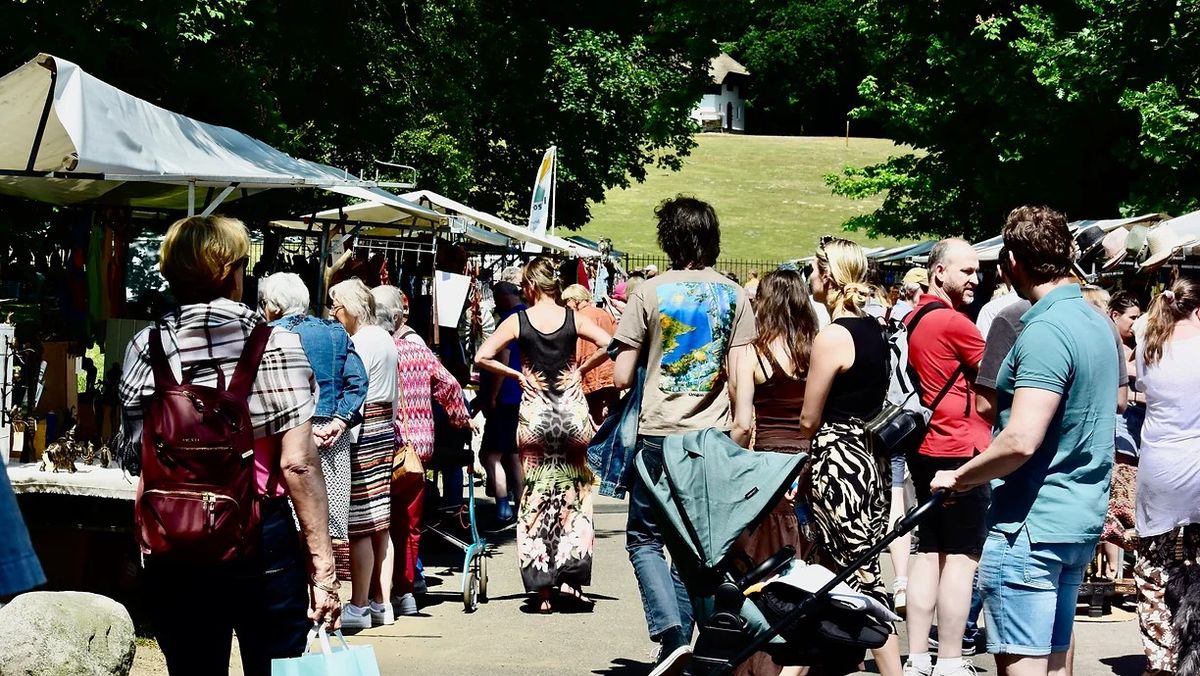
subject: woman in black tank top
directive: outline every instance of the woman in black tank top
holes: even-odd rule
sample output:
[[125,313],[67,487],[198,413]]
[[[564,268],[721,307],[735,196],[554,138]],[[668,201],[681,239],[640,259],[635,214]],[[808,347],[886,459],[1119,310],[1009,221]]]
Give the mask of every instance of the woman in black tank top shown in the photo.
[[[811,441],[811,505],[821,544],[821,554],[831,568],[844,569],[883,536],[887,528],[890,475],[882,459],[871,453],[862,424],[881,408],[888,384],[886,363],[887,343],[879,323],[863,311],[872,290],[867,282],[868,263],[861,246],[844,239],[822,238],[812,279],[813,296],[826,305],[833,322],[821,330],[814,340],[800,424],[800,436]],[[852,587],[890,606],[877,557],[848,581]],[[894,634],[882,649],[873,651],[882,676],[899,676],[902,672],[898,642]]]
[[[525,266],[523,289],[531,307],[505,319],[475,355],[475,365],[496,374],[519,380],[522,391],[517,441],[525,474],[517,522],[517,560],[526,592],[537,595],[538,611],[549,614],[556,604],[590,610],[592,602],[582,591],[592,580],[592,552],[596,537],[592,514],[592,473],[587,464],[587,446],[593,431],[580,377],[609,358],[606,350],[596,350],[582,365],[575,362],[576,337],[605,348],[613,337],[589,319],[561,306],[561,288],[553,262],[545,258],[536,258]],[[520,372],[495,359],[496,355],[515,339],[521,347],[522,368]]]

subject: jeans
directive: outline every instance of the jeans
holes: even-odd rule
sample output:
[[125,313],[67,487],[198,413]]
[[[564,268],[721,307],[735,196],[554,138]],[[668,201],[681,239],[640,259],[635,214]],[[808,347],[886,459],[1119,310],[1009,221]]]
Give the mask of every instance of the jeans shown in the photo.
[[975,579],[972,585],[972,596],[971,603],[965,629],[965,636],[971,636],[977,634],[979,630],[978,625],[978,621],[983,608],[983,599],[978,584],[978,569],[975,574]]
[[303,653],[311,623],[308,617],[308,579],[305,555],[286,499],[273,499],[262,503],[262,550],[250,560],[207,566],[146,557],[143,581],[152,628],[162,650],[171,676],[208,676],[228,673],[233,632],[237,633],[244,673],[248,676],[269,676],[271,659],[295,657]]
[[1081,543],[1032,543],[1026,527],[1012,535],[994,529],[988,534],[979,568],[979,588],[986,607],[988,652],[1026,656],[1043,656],[1067,652],[1070,642],[1079,587],[1096,548],[1096,539]]
[[[690,637],[693,629],[693,612],[690,598],[674,566],[667,562],[664,552],[664,540],[658,524],[659,517],[648,487],[643,483],[640,473],[634,468],[629,474],[630,480],[629,494],[630,498],[627,525],[626,548],[637,579],[650,636],[655,640],[672,627],[681,627],[686,637]],[[662,446],[663,437],[638,437],[636,458],[639,452],[652,477],[660,475],[663,461]]]

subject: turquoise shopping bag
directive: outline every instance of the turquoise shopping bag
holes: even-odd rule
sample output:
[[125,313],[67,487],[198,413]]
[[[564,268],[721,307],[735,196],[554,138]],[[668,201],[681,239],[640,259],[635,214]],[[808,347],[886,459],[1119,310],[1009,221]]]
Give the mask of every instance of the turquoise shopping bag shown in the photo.
[[[301,657],[271,660],[271,676],[381,676],[372,646],[352,646],[347,643],[340,630],[334,632],[341,646],[332,646],[325,628],[321,625],[309,634],[309,647]],[[320,653],[311,652],[313,636],[319,637]]]

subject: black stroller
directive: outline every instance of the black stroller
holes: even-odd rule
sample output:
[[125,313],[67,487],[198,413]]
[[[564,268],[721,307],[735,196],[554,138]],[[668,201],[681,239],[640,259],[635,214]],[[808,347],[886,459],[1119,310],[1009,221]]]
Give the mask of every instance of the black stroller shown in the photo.
[[759,650],[767,653],[780,665],[810,665],[825,673],[855,672],[867,649],[881,648],[890,634],[888,623],[901,619],[877,601],[854,591],[845,584],[855,571],[885,550],[892,541],[909,531],[944,498],[940,493],[905,516],[894,530],[837,575],[823,567],[796,561],[790,546],[746,572],[738,571],[729,551],[741,532],[761,521],[780,500],[802,468],[806,455],[746,452],[718,430],[710,429],[666,438],[661,471],[650,472],[639,454],[634,464],[660,509],[667,548],[691,597],[699,631],[688,672],[692,676],[727,674]]

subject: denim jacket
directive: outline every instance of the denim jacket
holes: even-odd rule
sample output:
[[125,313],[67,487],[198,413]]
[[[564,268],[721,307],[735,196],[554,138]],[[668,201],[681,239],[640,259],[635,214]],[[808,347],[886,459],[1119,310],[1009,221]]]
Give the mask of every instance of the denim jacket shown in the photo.
[[644,364],[637,367],[635,382],[609,414],[594,435],[588,446],[588,464],[600,480],[599,493],[606,497],[624,498],[629,484],[628,473],[633,471],[633,456],[637,446],[637,436],[646,368]]
[[361,408],[366,397],[368,385],[367,372],[346,331],[338,322],[303,315],[290,315],[270,323],[298,334],[319,387],[318,401],[314,416],[328,418],[336,417],[345,421],[348,427],[353,427],[361,422]]

